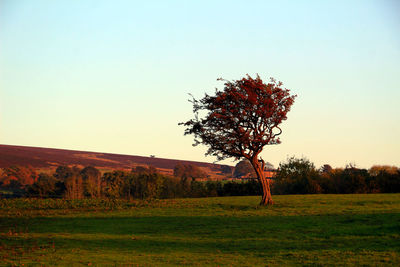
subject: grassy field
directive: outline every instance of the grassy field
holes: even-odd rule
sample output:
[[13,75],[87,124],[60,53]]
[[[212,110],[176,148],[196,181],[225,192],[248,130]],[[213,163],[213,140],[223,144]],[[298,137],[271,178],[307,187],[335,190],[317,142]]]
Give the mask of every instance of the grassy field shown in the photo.
[[52,266],[56,265],[75,266],[121,265],[128,266],[176,266],[189,265],[234,266],[331,265],[400,266],[400,194],[371,194],[367,195],[319,195],[273,196],[276,203],[273,207],[258,207],[259,197],[236,197],[166,200],[147,202],[119,202],[44,200],[0,200],[0,265],[29,265]]

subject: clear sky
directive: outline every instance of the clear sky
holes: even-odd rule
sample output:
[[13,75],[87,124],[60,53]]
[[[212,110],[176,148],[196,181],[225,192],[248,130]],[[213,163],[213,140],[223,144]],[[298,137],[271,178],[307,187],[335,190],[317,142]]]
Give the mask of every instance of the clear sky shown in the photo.
[[[374,164],[400,165],[400,1],[373,1],[217,1],[82,1],[0,0],[0,144],[61,148],[137,155],[213,162],[215,158],[203,156],[207,147],[192,147],[193,136],[183,136],[183,127],[176,124],[192,118],[192,106],[187,100],[189,92],[198,98],[223,86],[215,80],[220,77],[231,80],[258,73],[264,79],[274,77],[299,96],[283,125],[282,145],[264,147],[263,158],[276,166],[291,155],[308,157],[318,167],[326,162],[335,167],[344,167],[348,162],[367,168]],[[222,163],[235,164],[230,159]]]

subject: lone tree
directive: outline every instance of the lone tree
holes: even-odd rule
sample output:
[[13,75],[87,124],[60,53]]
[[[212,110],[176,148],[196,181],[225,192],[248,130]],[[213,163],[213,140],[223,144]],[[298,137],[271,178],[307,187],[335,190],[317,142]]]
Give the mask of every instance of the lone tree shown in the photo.
[[260,205],[268,205],[273,204],[270,191],[270,185],[264,174],[265,162],[259,155],[265,146],[282,143],[278,136],[283,132],[279,126],[283,120],[287,119],[286,115],[294,102],[296,95],[291,95],[289,90],[282,87],[282,82],[278,82],[272,78],[269,83],[264,83],[258,75],[255,79],[248,75],[240,80],[228,81],[221,78],[217,80],[225,81],[223,92],[216,89],[215,96],[205,94],[204,98],[197,100],[193,97],[190,101],[193,105],[194,119],[179,124],[186,127],[184,135],[193,134],[195,138],[193,146],[204,144],[209,147],[206,155],[216,156],[217,160],[221,160],[232,157],[236,159],[246,158],[252,165],[262,186],[263,194]]

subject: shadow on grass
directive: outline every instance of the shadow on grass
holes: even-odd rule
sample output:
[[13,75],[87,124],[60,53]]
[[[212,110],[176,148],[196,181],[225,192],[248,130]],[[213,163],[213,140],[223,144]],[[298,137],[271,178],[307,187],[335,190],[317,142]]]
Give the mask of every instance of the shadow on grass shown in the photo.
[[[267,217],[257,216],[246,217],[214,216],[186,216],[168,217],[162,216],[140,217],[86,217],[74,218],[68,217],[58,218],[3,218],[1,224],[2,239],[1,243],[10,245],[29,246],[33,244],[54,244],[65,249],[104,250],[134,251],[146,253],[176,251],[189,252],[211,252],[219,251],[223,253],[276,253],[288,251],[333,249],[338,250],[372,250],[383,251],[387,250],[400,251],[400,245],[398,241],[400,230],[400,214],[385,213],[383,214],[308,216],[271,216]],[[10,231],[26,233],[27,239],[24,235],[8,236],[3,234]],[[39,236],[34,238],[29,237],[30,233]]]

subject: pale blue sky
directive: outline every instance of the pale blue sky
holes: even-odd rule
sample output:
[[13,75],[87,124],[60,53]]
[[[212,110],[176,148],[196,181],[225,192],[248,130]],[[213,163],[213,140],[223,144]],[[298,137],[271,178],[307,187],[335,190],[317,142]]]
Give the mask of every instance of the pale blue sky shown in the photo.
[[[223,88],[216,78],[239,79],[248,73],[267,79],[272,76],[281,81],[298,96],[287,121],[283,123],[282,145],[265,147],[262,157],[276,166],[289,155],[306,156],[318,166],[328,163],[335,167],[343,167],[347,163],[355,163],[363,168],[376,164],[400,165],[400,5],[398,1],[131,1],[44,1],[0,0],[0,143],[5,144],[61,148],[137,155],[213,162],[214,158],[204,156],[205,147],[192,147],[193,136],[183,136],[184,129],[176,124],[191,118],[192,107],[187,101],[189,92],[199,99],[205,92],[212,93],[215,87]],[[227,164],[236,164],[228,159]]]

